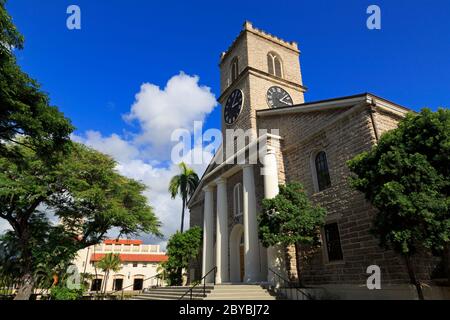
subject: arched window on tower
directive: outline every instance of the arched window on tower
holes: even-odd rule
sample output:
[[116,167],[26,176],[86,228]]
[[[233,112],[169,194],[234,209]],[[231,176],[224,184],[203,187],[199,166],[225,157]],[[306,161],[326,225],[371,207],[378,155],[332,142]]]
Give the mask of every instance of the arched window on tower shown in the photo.
[[271,74],[281,78],[283,77],[283,68],[281,59],[278,54],[277,54],[273,52],[269,52],[267,56],[268,62],[268,70],[269,74]]
[[239,64],[238,57],[234,57],[231,63],[231,82],[233,82],[238,78],[239,72]]
[[233,192],[233,212],[235,217],[241,216],[243,213],[243,202],[242,185],[243,184],[239,183],[235,185]]
[[320,151],[315,157],[315,163],[314,161],[316,174],[317,184],[317,188],[319,192],[324,190],[330,187],[331,186],[331,182],[328,165],[326,153],[324,151]]

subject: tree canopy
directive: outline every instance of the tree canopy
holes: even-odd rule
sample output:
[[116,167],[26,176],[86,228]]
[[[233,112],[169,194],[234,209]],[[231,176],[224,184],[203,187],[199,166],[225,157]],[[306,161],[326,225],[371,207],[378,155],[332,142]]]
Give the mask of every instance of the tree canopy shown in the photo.
[[398,128],[388,132],[382,136],[377,146],[370,151],[359,155],[349,162],[349,167],[356,175],[351,180],[352,186],[365,194],[365,196],[379,211],[375,219],[374,232],[380,239],[382,247],[393,248],[403,254],[414,254],[418,247],[442,249],[450,240],[450,213],[449,208],[450,174],[450,110],[440,109],[435,113],[425,108],[420,114],[408,114],[406,118],[400,122]]
[[[262,204],[262,211],[258,218],[259,224],[259,237],[263,245],[266,247],[274,246],[280,244],[286,246],[295,245],[296,255],[296,263],[299,282],[301,283],[301,256],[305,262],[306,260],[320,243],[320,229],[324,223],[326,214],[326,210],[318,206],[314,206],[308,198],[301,184],[295,182],[284,185],[280,185],[280,190],[278,195],[272,199],[263,199]],[[299,245],[303,245],[303,250],[300,250]]]
[[440,109],[436,112],[432,112],[428,109],[424,109],[418,114],[409,113],[399,124],[398,128],[384,134],[373,149],[357,156],[349,162],[350,170],[357,175],[351,177],[351,183],[354,188],[364,193],[367,200],[371,202],[378,211],[374,221],[373,232],[379,238],[381,247],[390,248],[405,256],[412,280],[418,289],[410,259],[418,250],[443,250],[450,242],[450,202],[449,198],[450,184],[449,172],[450,168],[450,109]]
[[278,244],[291,245],[298,243],[309,244],[313,244],[318,241],[320,234],[319,229],[323,224],[326,213],[325,209],[312,205],[306,194],[302,185],[298,183],[292,183],[285,185],[281,185],[279,194],[274,199],[263,199],[262,204],[262,210],[259,219],[259,236],[264,246],[267,247]]
[[[23,49],[24,39],[15,26],[5,8],[6,0],[0,0],[0,119],[0,155],[8,151],[18,151],[6,148],[5,143],[25,144],[45,159],[53,159],[70,146],[70,134],[73,130],[71,123],[56,107],[51,106],[47,94],[42,91],[38,83],[21,70],[17,64],[13,51]],[[19,141],[18,137],[28,136],[28,139]],[[10,156],[17,156],[16,153]]]
[[202,243],[202,229],[198,227],[194,227],[183,233],[177,232],[168,240],[167,249],[168,260],[164,266],[168,274],[171,284],[180,285],[182,281],[180,270],[188,268],[190,260],[194,258],[199,254]]
[[[115,229],[121,235],[129,236],[145,233],[161,236],[159,229],[160,223],[143,194],[145,186],[138,182],[120,175],[115,169],[116,163],[110,157],[79,144],[74,143],[70,152],[62,162],[50,165],[32,150],[22,145],[8,145],[8,148],[18,149],[23,156],[20,161],[11,161],[7,158],[0,156],[0,218],[7,220],[13,229],[19,249],[20,247],[22,274],[30,279],[36,264],[36,254],[32,251],[41,248],[45,251],[46,247],[32,245],[36,242],[59,244],[74,253],[80,249],[101,242],[110,230]],[[55,233],[51,231],[63,227],[64,233],[59,234],[67,242],[48,238]],[[40,233],[38,238],[34,231],[37,225],[45,225],[50,230],[47,235]],[[55,218],[54,224],[43,218],[49,215]]]
[[179,166],[181,173],[177,175],[172,178],[169,184],[169,191],[173,200],[178,195],[180,195],[182,199],[181,229],[180,230],[182,234],[184,230],[184,220],[186,204],[189,197],[191,197],[195,191],[199,183],[199,178],[193,169],[188,167],[185,163],[181,162]]

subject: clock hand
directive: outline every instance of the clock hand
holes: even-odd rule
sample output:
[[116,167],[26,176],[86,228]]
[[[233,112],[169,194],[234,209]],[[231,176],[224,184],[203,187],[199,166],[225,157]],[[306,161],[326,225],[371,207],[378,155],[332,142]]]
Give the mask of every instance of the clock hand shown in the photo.
[[282,102],[286,102],[284,100],[287,96],[288,95],[284,95],[280,100]]
[[282,102],[286,104],[288,104],[290,103],[284,100],[290,96],[286,95],[278,101]]

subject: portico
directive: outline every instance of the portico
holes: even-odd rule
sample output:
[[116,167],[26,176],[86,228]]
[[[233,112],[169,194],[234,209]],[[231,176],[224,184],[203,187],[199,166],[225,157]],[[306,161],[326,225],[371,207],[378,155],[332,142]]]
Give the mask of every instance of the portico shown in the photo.
[[[202,277],[217,266],[215,283],[237,282],[241,280],[239,276],[242,259],[244,263],[244,275],[242,279],[244,283],[256,283],[268,280],[268,267],[273,267],[274,263],[268,260],[276,260],[272,250],[265,250],[258,239],[257,202],[255,179],[255,174],[262,174],[264,183],[264,195],[272,197],[278,193],[278,172],[275,147],[266,147],[260,159],[260,165],[247,163],[240,165],[227,166],[229,170],[223,170],[221,166],[225,167],[229,160],[218,166],[204,177],[202,181],[211,181],[202,188],[204,193],[203,216],[203,230]],[[230,211],[228,189],[228,178],[239,172],[242,176],[242,224],[234,224],[230,220]],[[279,137],[272,135],[262,137],[257,140],[270,139],[278,143]],[[210,273],[206,280],[209,284],[214,282],[214,273]],[[239,257],[240,251],[240,243],[243,235],[243,259]],[[251,149],[250,144],[245,149]],[[217,176],[214,172],[220,172]]]

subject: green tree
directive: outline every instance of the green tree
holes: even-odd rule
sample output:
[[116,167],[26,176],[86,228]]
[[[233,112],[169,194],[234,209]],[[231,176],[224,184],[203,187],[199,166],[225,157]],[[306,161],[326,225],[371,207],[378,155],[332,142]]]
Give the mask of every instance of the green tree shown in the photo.
[[97,267],[101,269],[105,274],[104,285],[104,294],[106,294],[108,278],[111,271],[116,272],[118,272],[121,268],[121,262],[120,257],[118,254],[108,253],[97,263]]
[[65,301],[78,300],[82,299],[84,292],[84,288],[76,289],[71,289],[65,286],[56,286],[50,289],[50,296],[52,300],[60,300]]
[[188,268],[190,260],[198,256],[202,243],[202,229],[198,227],[194,227],[183,233],[178,232],[171,236],[167,245],[167,249],[168,261],[163,265],[168,274],[168,279],[171,285],[182,285],[182,270]]
[[[0,155],[6,156],[6,152],[19,151],[15,149],[6,148],[7,143],[24,144],[36,152],[44,159],[57,159],[62,151],[66,151],[70,146],[69,134],[74,130],[71,124],[56,107],[50,106],[48,95],[41,91],[38,83],[23,72],[17,64],[13,51],[23,49],[24,40],[22,35],[18,32],[5,8],[6,0],[0,0],[0,129]],[[25,140],[18,140],[19,136],[29,138]],[[14,153],[9,155],[16,158],[18,155]]]
[[185,210],[187,202],[189,197],[193,195],[199,183],[199,178],[193,169],[190,168],[183,162],[178,165],[182,173],[173,177],[170,182],[169,187],[169,191],[173,200],[178,195],[180,195],[182,199],[181,229],[180,230],[182,234],[184,230],[184,222]]
[[265,247],[268,247],[280,244],[286,246],[295,245],[297,271],[299,284],[302,285],[301,269],[301,256],[305,262],[309,254],[313,253],[313,248],[318,246],[320,242],[320,228],[323,226],[326,214],[326,210],[322,208],[312,205],[306,194],[302,185],[298,183],[292,183],[285,185],[281,185],[279,194],[274,199],[263,199],[262,204],[262,211],[258,218],[259,224],[259,237]]
[[[59,225],[53,226],[44,213],[37,213],[30,218],[29,226],[30,238],[29,242],[31,259],[30,260],[32,264],[30,268],[35,287],[44,291],[52,287],[54,278],[62,279],[66,273],[67,269],[75,257],[78,246],[78,241],[74,238],[72,233],[68,232],[63,225]],[[13,279],[13,284],[21,286],[26,285],[22,283],[24,271],[23,250],[17,235],[14,231],[8,231],[0,237],[0,244],[3,250],[0,254],[1,263],[5,266],[4,273],[8,278]]]
[[[143,194],[145,186],[138,182],[120,175],[115,169],[116,163],[109,157],[82,145],[74,143],[71,151],[62,162],[50,165],[32,150],[21,145],[8,145],[8,148],[18,149],[23,156],[16,161],[0,156],[0,218],[7,220],[12,227],[20,254],[21,280],[22,284],[15,299],[28,299],[34,286],[34,273],[39,253],[46,255],[45,246],[35,245],[41,242],[46,244],[48,249],[59,243],[61,249],[68,249],[67,255],[73,254],[78,250],[102,241],[109,230],[116,228],[120,234],[130,236],[142,233],[149,233],[160,236],[160,223]],[[54,232],[37,236],[35,230],[37,225],[46,225],[52,230],[49,226],[50,222],[43,219],[42,212],[51,212],[60,222],[65,232],[59,234],[65,238],[56,240]]]
[[413,256],[420,250],[444,250],[449,245],[450,237],[450,212],[449,208],[450,172],[450,111],[446,109],[440,109],[434,113],[428,109],[424,109],[418,114],[408,114],[405,119],[400,122],[397,129],[390,131],[383,135],[377,145],[371,150],[357,156],[348,163],[352,172],[356,174],[351,180],[352,186],[365,194],[366,199],[372,203],[374,207],[378,209],[374,220],[373,233],[380,239],[380,246],[387,249],[392,249],[403,256],[408,270],[411,283],[416,287],[419,299],[423,299],[422,287],[416,276]]

